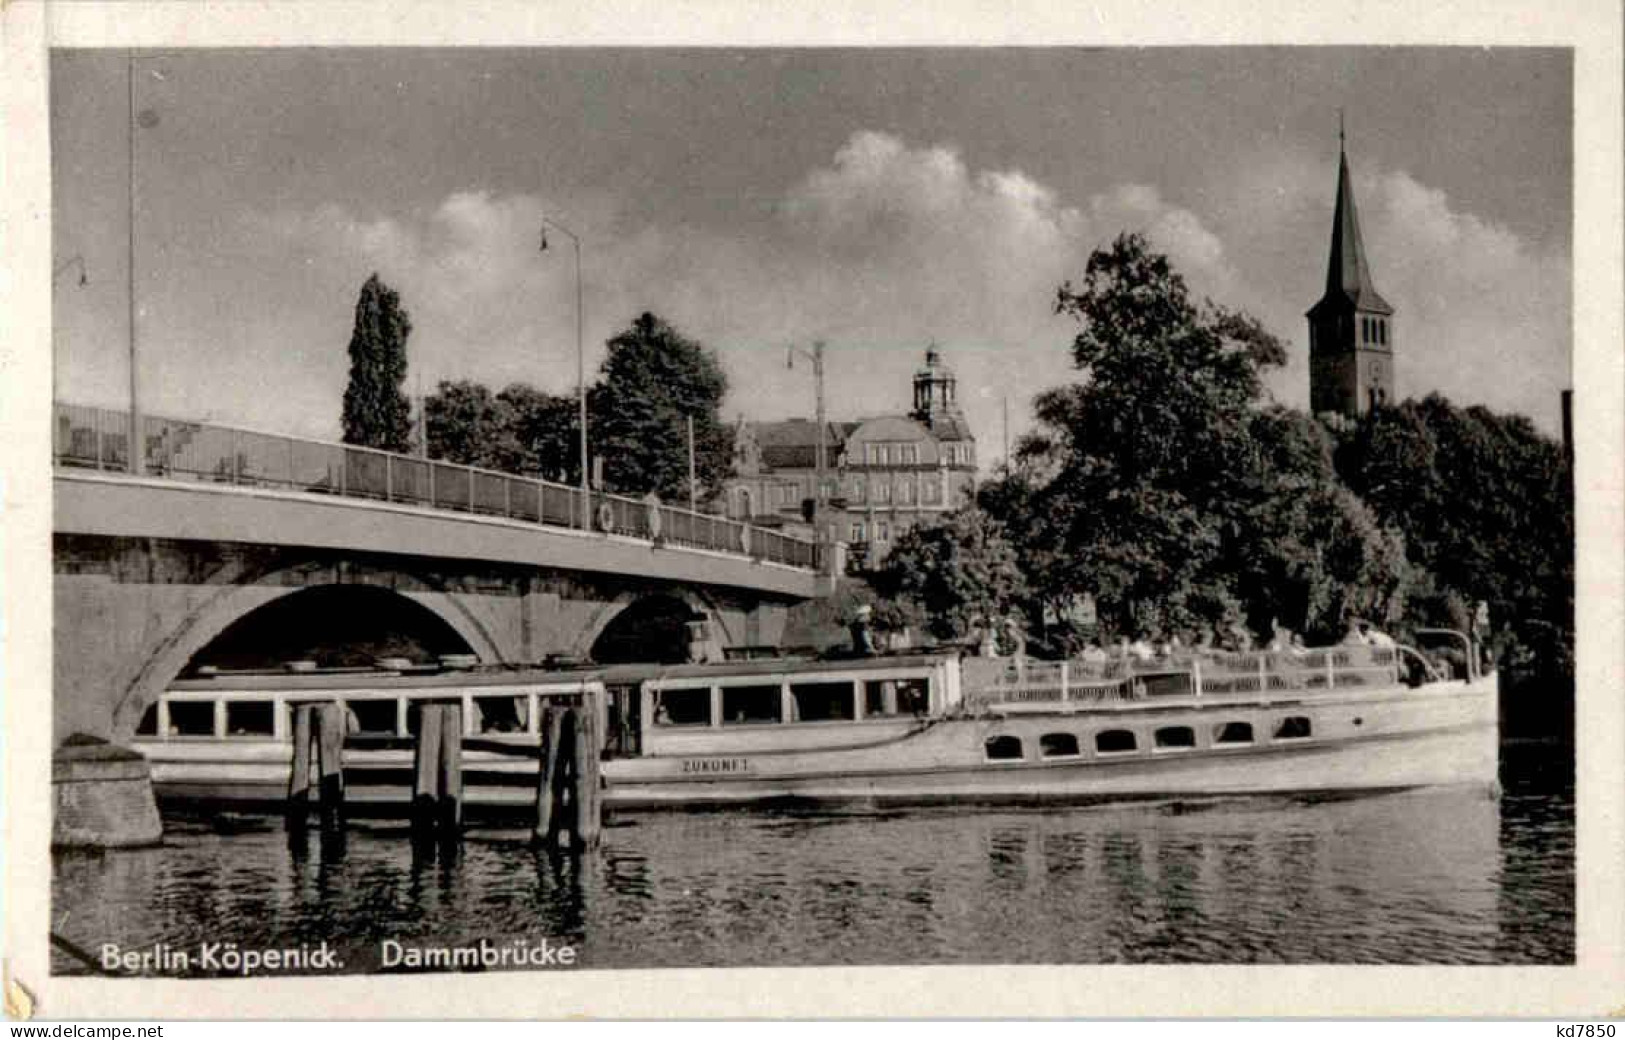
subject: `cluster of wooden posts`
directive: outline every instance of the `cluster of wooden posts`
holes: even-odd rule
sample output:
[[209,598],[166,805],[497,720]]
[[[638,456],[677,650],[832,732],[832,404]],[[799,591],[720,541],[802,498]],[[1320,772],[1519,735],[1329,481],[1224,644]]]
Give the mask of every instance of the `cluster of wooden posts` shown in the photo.
[[[480,748],[535,758],[538,764],[532,841],[552,849],[584,850],[596,845],[603,825],[597,711],[589,699],[576,706],[545,706],[541,715],[539,748],[481,741]],[[419,718],[415,736],[411,813],[414,835],[427,838],[453,839],[461,833],[464,809],[462,767],[464,744],[461,700],[423,700],[413,703]],[[294,708],[292,768],[289,791],[289,819],[302,824],[314,806],[325,824],[343,824],[345,799],[343,765],[348,711],[338,702],[297,704]],[[312,772],[317,777],[314,792],[311,783]]]

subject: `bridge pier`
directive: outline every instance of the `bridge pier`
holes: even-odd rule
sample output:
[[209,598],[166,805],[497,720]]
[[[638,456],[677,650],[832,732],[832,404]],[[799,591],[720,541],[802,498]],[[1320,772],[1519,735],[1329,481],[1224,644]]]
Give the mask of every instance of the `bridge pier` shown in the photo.
[[76,733],[54,752],[52,763],[53,819],[52,847],[83,848],[128,848],[158,844],[162,837],[162,826],[154,798],[148,764],[138,752]]

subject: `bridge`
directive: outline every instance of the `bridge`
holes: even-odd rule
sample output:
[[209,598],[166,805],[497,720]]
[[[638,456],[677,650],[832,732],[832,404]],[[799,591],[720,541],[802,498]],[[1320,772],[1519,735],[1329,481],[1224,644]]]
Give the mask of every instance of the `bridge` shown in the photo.
[[486,664],[534,663],[553,657],[618,661],[635,652],[681,655],[698,626],[714,649],[778,644],[789,606],[832,590],[838,552],[823,561],[817,545],[776,531],[667,505],[435,460],[216,425],[144,416],[140,473],[130,472],[128,413],[58,403],[54,418],[55,739],[77,732],[126,740],[145,709],[176,676],[201,663],[309,652],[313,645],[354,633],[380,640],[409,639],[418,652],[473,654]]

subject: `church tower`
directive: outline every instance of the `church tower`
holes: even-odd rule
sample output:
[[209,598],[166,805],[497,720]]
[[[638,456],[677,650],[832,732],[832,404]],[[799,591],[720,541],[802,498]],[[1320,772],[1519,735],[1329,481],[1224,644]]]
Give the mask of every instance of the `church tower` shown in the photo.
[[1362,242],[1351,179],[1340,127],[1339,173],[1325,294],[1307,313],[1310,331],[1311,411],[1315,414],[1334,412],[1351,418],[1369,412],[1373,407],[1395,403],[1393,364],[1393,309],[1374,288]]

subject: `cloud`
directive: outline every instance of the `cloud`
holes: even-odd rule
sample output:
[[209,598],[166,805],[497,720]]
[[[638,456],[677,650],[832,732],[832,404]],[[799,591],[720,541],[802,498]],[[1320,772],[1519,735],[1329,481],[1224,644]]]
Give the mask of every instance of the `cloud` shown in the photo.
[[1425,186],[1403,171],[1373,175],[1358,184],[1365,198],[1370,199],[1367,239],[1380,265],[1374,275],[1382,292],[1396,308],[1396,373],[1402,391],[1420,396],[1432,387],[1461,403],[1482,403],[1499,410],[1519,411],[1537,418],[1549,430],[1555,429],[1560,391],[1568,385],[1571,353],[1570,308],[1571,263],[1567,257],[1542,255],[1508,229],[1456,209],[1444,192]]
[[[1176,203],[1151,184],[1107,184],[1071,205],[1022,170],[973,170],[951,146],[911,144],[887,133],[855,132],[828,162],[787,187],[771,219],[731,227],[670,223],[633,227],[600,201],[575,200],[593,221],[581,227],[589,370],[597,365],[603,342],[645,308],[719,350],[733,382],[729,411],[763,417],[812,413],[812,388],[806,373],[785,367],[785,346],[827,340],[829,414],[853,417],[907,407],[909,378],[926,343],[937,340],[961,376],[963,400],[988,460],[997,456],[1003,397],[1019,431],[1034,392],[1072,377],[1066,348],[1076,326],[1052,312],[1056,287],[1081,276],[1089,253],[1124,230],[1142,232],[1171,257],[1197,293],[1253,310],[1304,354],[1303,312],[1321,289],[1332,187],[1327,171],[1293,157],[1267,156],[1208,195],[1208,214]],[[414,320],[412,362],[435,378],[476,378],[496,385],[521,379],[566,392],[575,381],[573,256],[565,238],[538,252],[543,204],[534,197],[469,190],[452,194],[426,214],[365,218],[334,207],[253,215],[251,233],[263,240],[260,264],[295,253],[311,271],[301,298],[336,339],[346,338],[356,285],[374,268],[399,291]],[[1511,232],[1460,211],[1441,193],[1392,170],[1359,180],[1361,212],[1378,286],[1398,309],[1400,391],[1417,395],[1435,387],[1460,401],[1555,415],[1556,386],[1567,373],[1568,262],[1537,255]],[[1306,360],[1298,356],[1275,390],[1287,403],[1307,404]],[[336,363],[321,371],[335,401],[342,390],[343,373]]]

